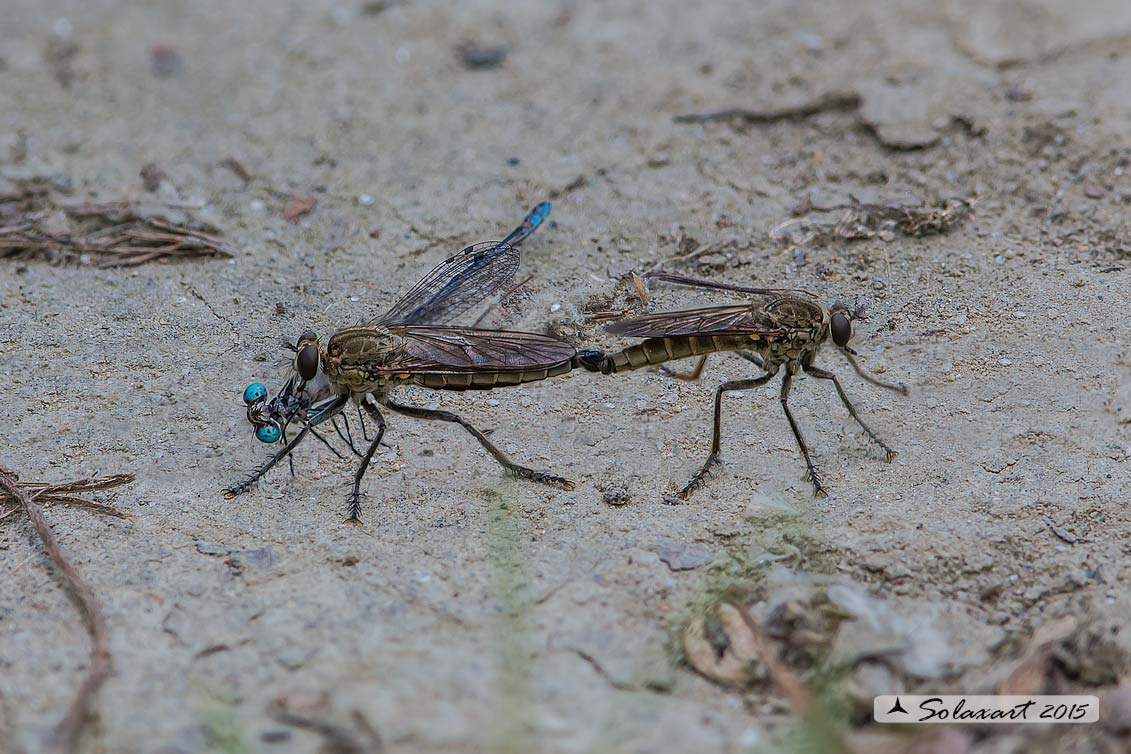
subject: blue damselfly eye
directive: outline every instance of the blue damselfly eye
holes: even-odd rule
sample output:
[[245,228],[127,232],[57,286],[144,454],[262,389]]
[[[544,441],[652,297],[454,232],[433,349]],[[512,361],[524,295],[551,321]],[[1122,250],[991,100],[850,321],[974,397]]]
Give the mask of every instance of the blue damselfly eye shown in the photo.
[[256,430],[256,439],[260,442],[266,442],[268,445],[274,442],[278,442],[280,436],[283,436],[283,432],[279,430],[279,425],[274,422],[269,422]]
[[277,424],[270,422],[258,428],[255,433],[258,440],[265,443],[270,444],[277,442],[281,436],[281,431]]
[[264,399],[267,394],[267,390],[264,384],[258,383],[253,383],[247,386],[243,394],[243,399],[247,405],[251,405]]

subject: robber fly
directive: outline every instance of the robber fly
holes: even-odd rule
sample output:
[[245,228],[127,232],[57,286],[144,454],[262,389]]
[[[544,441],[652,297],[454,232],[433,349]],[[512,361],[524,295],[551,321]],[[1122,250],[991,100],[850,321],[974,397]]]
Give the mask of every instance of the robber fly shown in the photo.
[[[376,423],[376,435],[362,455],[348,500],[348,522],[360,523],[360,484],[387,427],[381,408],[416,418],[456,423],[472,434],[509,474],[570,491],[575,486],[568,479],[515,464],[478,429],[454,413],[398,403],[390,395],[397,386],[409,384],[440,390],[490,389],[546,379],[568,372],[578,364],[577,358],[597,358],[596,352],[578,353],[570,344],[553,337],[531,333],[437,325],[454,318],[512,281],[519,262],[519,252],[511,242],[499,241],[471,245],[438,265],[384,314],[361,325],[339,330],[323,346],[313,332],[298,341],[292,369],[300,391],[324,378],[329,386],[329,398],[307,407],[303,426],[291,440],[247,479],[224,490],[229,499],[245,491],[303,441],[313,428],[340,415],[351,401],[362,408]],[[520,225],[519,241],[545,218],[545,212],[528,216],[529,228]]]
[[[270,445],[279,441],[287,442],[286,429],[293,422],[304,423],[310,415],[310,408],[335,396],[334,388],[326,377],[313,366],[305,363],[306,370],[294,369],[276,396],[269,400],[267,387],[261,383],[248,384],[243,394],[247,419],[254,429],[255,438]],[[517,247],[545,222],[551,211],[550,202],[541,202],[531,209],[520,224],[511,231],[500,243]],[[361,455],[354,442],[347,417],[343,414],[330,420],[335,431],[357,457]],[[284,343],[285,347],[297,355],[303,342],[317,340],[313,332],[306,330],[295,344]],[[341,459],[340,454],[313,428],[311,433]],[[365,428],[364,417],[358,404],[357,411],[364,441],[369,439]],[[303,371],[316,375],[306,381],[300,376]],[[482,293],[482,298],[489,296],[493,291]],[[345,431],[337,424],[341,418]],[[473,301],[467,307],[475,306]]]
[[669,361],[698,355],[699,363],[689,374],[679,374],[662,367],[666,373],[684,379],[698,379],[709,354],[732,350],[766,372],[761,377],[723,382],[716,391],[710,455],[693,477],[677,494],[683,500],[704,483],[720,455],[722,397],[726,392],[752,389],[768,381],[785,368],[779,400],[807,466],[806,478],[812,483],[816,497],[827,497],[827,491],[788,403],[793,379],[799,372],[832,382],[843,404],[868,437],[882,449],[889,464],[897,455],[860,417],[834,374],[813,364],[820,346],[830,339],[861,377],[872,384],[906,395],[907,387],[883,382],[863,371],[849,343],[853,336],[853,321],[864,316],[861,308],[850,310],[846,305],[822,305],[811,292],[799,289],[752,288],[663,273],[654,273],[648,277],[684,285],[744,293],[753,297],[746,303],[656,313],[614,323],[605,328],[612,334],[644,338],[642,342],[612,354],[582,355],[578,361],[583,368],[608,374],[661,365]]

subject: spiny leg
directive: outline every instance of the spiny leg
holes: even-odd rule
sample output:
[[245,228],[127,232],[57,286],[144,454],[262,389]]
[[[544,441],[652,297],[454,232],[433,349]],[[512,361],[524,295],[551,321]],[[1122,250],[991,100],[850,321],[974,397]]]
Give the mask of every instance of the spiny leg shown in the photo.
[[377,431],[376,436],[368,448],[355,475],[353,489],[348,499],[349,514],[345,522],[361,526],[360,513],[360,485],[363,477],[382,439],[386,426],[383,416],[377,408],[368,404],[364,404],[365,410],[369,412],[377,424]]
[[557,486],[567,491],[573,490],[575,486],[573,482],[567,479],[525,467],[513,462],[498,448],[488,440],[485,434],[457,415],[448,411],[435,410],[401,404],[385,399],[382,403],[388,408],[399,413],[421,419],[445,421],[458,424],[475,437],[478,441],[496,460],[508,472],[517,477],[552,486]]
[[677,495],[681,500],[687,500],[692,492],[701,486],[709,475],[711,468],[719,461],[721,438],[721,401],[724,393],[734,391],[751,389],[766,383],[773,377],[775,373],[770,373],[757,378],[724,382],[717,388],[715,396],[711,448],[709,456],[697,472]]
[[799,427],[788,406],[788,398],[790,393],[793,374],[787,372],[783,378],[780,401],[784,412],[790,425],[807,467],[806,478],[813,484],[815,497],[821,498],[829,496],[822,483],[819,471],[813,463]]
[[229,499],[233,498],[250,488],[257,481],[261,478],[282,459],[288,456],[301,442],[312,429],[316,425],[332,418],[342,410],[348,400],[347,396],[342,396],[329,404],[305,424],[298,434],[278,452],[257,469],[249,478],[223,490],[224,496]]
[[806,373],[818,379],[825,380],[831,380],[835,387],[841,400],[854,420],[860,425],[870,439],[884,450],[886,463],[890,463],[896,458],[897,453],[879,438],[876,434],[860,417],[844,391],[837,377],[832,373],[817,367],[811,365],[803,367]]
[[703,355],[699,359],[695,367],[690,372],[679,372],[666,366],[662,365],[658,368],[664,375],[683,381],[695,381],[701,378],[707,359],[707,355]]

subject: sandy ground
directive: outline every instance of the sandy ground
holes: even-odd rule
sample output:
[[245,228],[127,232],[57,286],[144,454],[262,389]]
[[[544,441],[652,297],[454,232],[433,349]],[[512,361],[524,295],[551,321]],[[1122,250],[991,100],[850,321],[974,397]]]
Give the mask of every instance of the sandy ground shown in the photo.
[[[1131,6],[1119,0],[909,3],[669,2],[514,4],[495,3],[223,2],[144,3],[8,2],[0,29],[0,178],[9,185],[34,176],[73,188],[72,198],[139,199],[198,207],[239,251],[234,259],[148,265],[127,271],[10,260],[0,262],[1,461],[33,480],[133,471],[138,481],[113,496],[131,522],[56,509],[49,514],[63,545],[106,603],[117,672],[100,694],[82,752],[315,751],[318,737],[271,721],[265,706],[277,696],[319,698],[324,716],[344,724],[357,709],[380,731],[389,752],[744,752],[766,744],[781,710],[765,685],[742,694],[712,685],[679,661],[678,634],[703,595],[769,552],[796,575],[852,580],[885,599],[927,605],[945,615],[946,660],[958,668],[980,668],[1004,643],[1064,614],[1113,629],[1114,669],[1127,672],[1131,522],[1125,503],[1131,410],[1128,236]],[[613,277],[713,243],[710,255],[664,263],[665,269],[743,283],[800,285],[871,309],[856,341],[869,366],[912,387],[905,400],[860,382],[834,353],[823,357],[900,458],[887,467],[859,436],[828,385],[802,379],[793,403],[833,495],[814,501],[772,386],[727,400],[723,470],[686,506],[664,504],[705,455],[713,384],[752,374],[745,361],[718,356],[700,383],[676,383],[650,371],[612,377],[579,373],[550,382],[473,396],[408,393],[472,418],[520,461],[561,472],[579,483],[570,493],[505,479],[471,437],[397,416],[366,482],[365,528],[340,524],[351,465],[310,444],[259,488],[229,503],[219,492],[264,458],[243,416],[240,392],[252,380],[278,385],[282,341],[311,326],[323,334],[381,310],[434,263],[468,243],[498,236],[547,196],[556,221],[523,246],[528,299],[504,317],[510,328],[555,331],[591,346],[617,346],[587,315],[631,301]],[[87,635],[25,521],[0,528],[0,750],[36,752],[86,666]],[[836,222],[851,199],[908,203],[977,197],[975,216],[944,234],[918,238],[899,233],[792,248],[769,233],[799,212],[810,221]],[[470,71],[457,52],[467,42],[509,51],[501,67]],[[674,116],[734,108],[770,113],[744,121],[678,123]],[[772,112],[835,95],[841,106],[781,121]],[[658,553],[710,553],[713,564],[675,572]],[[292,224],[281,216],[294,197],[313,193],[318,206]],[[655,289],[658,309],[706,300],[674,289]],[[179,58],[156,75],[153,46],[169,45]],[[149,194],[138,172],[153,162],[165,176]],[[246,182],[225,161],[247,166]]]

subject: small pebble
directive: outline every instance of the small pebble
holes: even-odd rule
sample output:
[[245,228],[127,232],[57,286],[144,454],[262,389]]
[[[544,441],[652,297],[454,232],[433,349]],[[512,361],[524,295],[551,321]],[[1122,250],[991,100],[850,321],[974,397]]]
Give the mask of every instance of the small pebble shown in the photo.
[[1018,319],[1023,319],[1027,316],[1026,312],[1018,310],[1013,312],[1013,316]]
[[672,571],[692,570],[709,564],[715,560],[715,552],[710,546],[700,543],[685,543],[666,541],[661,543],[656,547],[656,552],[660,560],[667,564]]
[[484,70],[498,67],[506,60],[507,50],[502,47],[491,47],[467,44],[460,47],[459,54],[461,61],[466,68],[474,70]]
[[363,206],[372,206],[375,201],[374,197],[368,194],[362,194],[358,196],[358,203]]
[[556,312],[560,311],[562,307],[560,303],[555,303],[550,306],[550,311],[552,312]]

